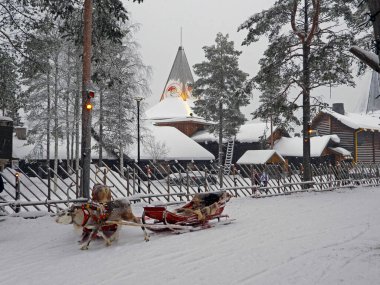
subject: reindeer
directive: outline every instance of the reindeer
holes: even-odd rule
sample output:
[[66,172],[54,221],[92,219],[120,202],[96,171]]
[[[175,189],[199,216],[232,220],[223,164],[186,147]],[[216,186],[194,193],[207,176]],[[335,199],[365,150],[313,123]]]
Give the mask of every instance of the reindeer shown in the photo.
[[[118,200],[110,201],[103,204],[95,203],[94,202],[81,205],[75,204],[65,211],[59,212],[55,222],[65,224],[74,224],[75,227],[83,228],[82,240],[80,241],[82,250],[88,249],[91,240],[99,236],[103,238],[108,246],[112,244],[112,243],[118,236],[119,227],[123,221],[132,222],[137,224],[141,224],[140,218],[136,217],[132,212],[131,206],[129,201],[125,199]],[[149,236],[144,227],[141,227],[144,232],[144,240],[149,242]]]
[[106,203],[110,201],[111,201],[112,197],[111,195],[111,191],[110,187],[99,183],[98,183],[94,185],[92,189],[92,195],[91,199],[96,202],[101,203]]

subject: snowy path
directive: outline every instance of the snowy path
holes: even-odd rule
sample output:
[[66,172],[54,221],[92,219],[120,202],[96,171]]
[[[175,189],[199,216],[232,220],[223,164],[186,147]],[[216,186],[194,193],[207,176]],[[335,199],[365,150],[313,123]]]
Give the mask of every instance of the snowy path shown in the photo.
[[0,284],[166,284],[334,284],[380,284],[380,188],[363,188],[352,190],[341,190],[323,193],[303,193],[282,197],[259,199],[244,198],[231,200],[224,211],[237,220],[232,224],[202,231],[179,235],[161,234],[152,234],[150,242],[144,243],[142,231],[138,228],[123,228],[118,242],[107,248],[101,241],[94,242],[88,251],[80,251],[76,242],[79,238],[71,227],[55,224],[52,218],[46,217],[33,220],[26,220],[19,218],[9,218],[0,224]]

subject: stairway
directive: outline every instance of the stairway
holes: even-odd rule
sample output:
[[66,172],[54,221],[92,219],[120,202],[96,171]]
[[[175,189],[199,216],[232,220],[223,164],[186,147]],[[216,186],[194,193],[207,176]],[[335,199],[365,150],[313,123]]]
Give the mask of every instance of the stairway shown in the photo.
[[233,156],[234,146],[235,138],[230,138],[228,141],[226,153],[224,168],[224,171],[223,171],[225,175],[229,175],[230,174],[232,161]]

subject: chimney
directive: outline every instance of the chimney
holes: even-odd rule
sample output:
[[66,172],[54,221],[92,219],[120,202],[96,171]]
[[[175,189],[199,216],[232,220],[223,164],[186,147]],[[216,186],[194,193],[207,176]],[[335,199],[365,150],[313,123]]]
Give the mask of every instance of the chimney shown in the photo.
[[342,115],[345,115],[344,104],[342,103],[333,103],[332,108],[333,111]]
[[25,127],[15,127],[16,137],[20,140],[26,140],[27,138],[27,128]]

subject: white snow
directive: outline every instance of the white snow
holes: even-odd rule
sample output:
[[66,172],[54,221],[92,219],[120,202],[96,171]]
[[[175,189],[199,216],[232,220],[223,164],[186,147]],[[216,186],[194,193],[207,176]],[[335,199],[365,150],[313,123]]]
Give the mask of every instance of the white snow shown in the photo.
[[5,116],[0,116],[0,121],[4,121],[13,122],[12,118]]
[[[270,126],[266,123],[246,123],[240,127],[235,140],[241,143],[248,143],[257,142],[264,138],[268,138],[270,135]],[[195,141],[200,142],[214,142],[218,141],[218,137],[213,134],[206,131],[200,131],[195,134],[192,137]],[[278,127],[273,126],[273,133]]]
[[264,164],[268,162],[274,155],[276,155],[284,162],[285,162],[284,158],[278,153],[274,150],[247,150],[241,157],[237,162],[237,164]]
[[[190,285],[197,284],[263,284],[346,284],[378,284],[380,279],[380,206],[380,188],[358,188],[353,190],[348,189],[321,193],[310,192],[265,199],[233,198],[226,207],[224,212],[237,220],[232,224],[180,235],[166,234],[152,234],[149,243],[143,242],[143,234],[140,228],[123,227],[118,241],[108,248],[101,239],[93,242],[88,251],[81,251],[78,246],[79,234],[70,226],[56,224],[51,216],[35,219],[9,218],[0,223],[0,268],[1,284],[33,285],[70,284],[140,284]],[[141,205],[133,205],[134,212],[141,214]]]
[[[13,150],[12,157],[20,159],[46,159],[46,145],[44,145],[44,149],[42,153],[40,153],[33,151],[36,145],[32,144],[28,144],[26,140],[20,140],[14,134],[13,139]],[[59,140],[58,159],[66,160],[66,147],[67,143],[66,140]],[[91,153],[92,159],[99,159],[99,154],[98,149],[93,148],[97,145],[97,141],[93,138],[91,140],[91,146],[92,148]],[[103,159],[115,159],[115,157],[103,148]],[[50,159],[54,159],[54,141],[52,140],[50,144]]]
[[[213,160],[215,159],[214,155],[177,129],[173,127],[159,126],[152,126],[146,125],[147,133],[151,135],[157,143],[163,144],[165,149],[167,153],[164,153],[160,159],[167,160]],[[140,154],[140,159],[153,159],[152,154],[151,146],[149,147],[147,143],[142,140],[140,147],[141,147]],[[136,144],[131,145],[129,149],[128,156],[133,159],[137,159],[137,142]]]
[[344,157],[348,157],[352,158],[351,156],[351,152],[341,147],[332,147],[328,148],[338,153],[343,155]]
[[184,118],[188,117],[192,112],[194,117],[195,115],[192,110],[194,99],[189,99],[185,101],[179,97],[168,97],[158,103],[148,110],[147,110],[145,114],[148,119],[159,119],[180,118]]
[[[283,137],[275,142],[274,148],[277,152],[283,156],[298,157],[303,157],[303,137],[297,137],[291,138]],[[310,151],[311,157],[319,157],[328,145],[331,140],[335,143],[339,143],[341,141],[337,135],[327,135],[325,136],[319,136],[311,137],[310,142]]]
[[375,112],[376,113],[370,114],[349,113],[345,113],[345,115],[340,114],[336,112],[329,110],[323,110],[322,112],[329,114],[345,125],[355,130],[361,128],[363,129],[375,131],[375,130],[380,131],[380,114]]

